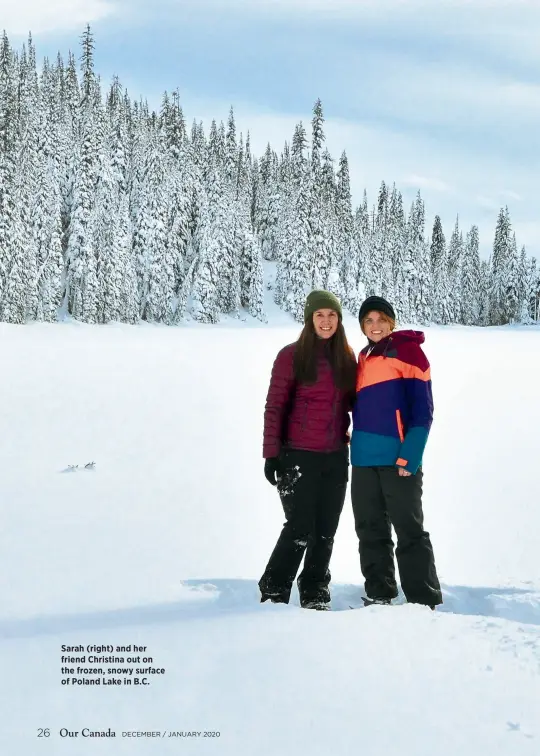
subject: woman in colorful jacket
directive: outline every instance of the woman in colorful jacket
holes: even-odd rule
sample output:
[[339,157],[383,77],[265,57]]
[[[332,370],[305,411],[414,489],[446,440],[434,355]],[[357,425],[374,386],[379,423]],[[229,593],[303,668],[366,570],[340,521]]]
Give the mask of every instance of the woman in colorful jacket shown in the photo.
[[305,608],[329,609],[330,562],[334,539],[345,499],[349,467],[348,436],[356,373],[356,358],[348,344],[342,322],[342,310],[338,299],[332,293],[316,290],[309,295],[305,304],[304,319],[305,324],[298,340],[282,349],[275,358],[265,407],[263,451],[265,476],[272,485],[277,485],[286,520],[259,584],[262,602],[288,603],[293,583],[305,554],[303,569],[297,580],[301,606]]
[[421,347],[424,341],[424,333],[410,330],[395,331],[395,314],[391,305],[381,297],[369,297],[361,306],[359,316],[361,330],[368,340],[367,346],[360,352],[357,373],[356,400],[353,413],[353,431],[351,441],[351,493],[356,532],[358,537],[361,568],[365,580],[366,602],[388,604],[398,595],[394,563],[394,545],[390,531],[393,525],[397,538],[396,557],[403,591],[408,602],[423,604],[432,608],[443,602],[429,533],[424,530],[422,502],[422,459],[433,417],[433,404],[430,365]]

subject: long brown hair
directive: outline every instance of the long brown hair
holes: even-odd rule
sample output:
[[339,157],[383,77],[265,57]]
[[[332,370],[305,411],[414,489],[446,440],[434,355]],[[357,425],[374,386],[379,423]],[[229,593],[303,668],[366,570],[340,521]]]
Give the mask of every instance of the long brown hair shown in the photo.
[[[348,343],[342,322],[339,320],[336,332],[328,341],[328,356],[332,369],[336,386],[345,391],[354,391],[356,380],[356,372],[357,364],[354,352]],[[294,357],[294,371],[296,380],[300,383],[311,384],[315,383],[317,379],[317,346],[320,340],[316,333],[312,319],[309,319],[302,331],[297,342]]]

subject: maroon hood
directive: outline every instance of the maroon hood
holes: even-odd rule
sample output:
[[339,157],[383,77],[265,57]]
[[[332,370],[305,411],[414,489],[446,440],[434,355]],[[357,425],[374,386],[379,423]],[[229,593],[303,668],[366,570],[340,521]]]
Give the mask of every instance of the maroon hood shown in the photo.
[[418,347],[424,343],[425,339],[425,335],[423,331],[409,330],[394,331],[387,337],[376,343],[371,341],[360,352],[365,355],[370,350],[373,355],[394,356],[397,349],[402,354],[409,353],[411,348]]
[[412,330],[402,330],[400,331],[396,331],[391,334],[389,338],[396,346],[400,345],[406,342],[413,342],[419,345],[423,344],[425,340],[425,336],[424,332],[420,331]]

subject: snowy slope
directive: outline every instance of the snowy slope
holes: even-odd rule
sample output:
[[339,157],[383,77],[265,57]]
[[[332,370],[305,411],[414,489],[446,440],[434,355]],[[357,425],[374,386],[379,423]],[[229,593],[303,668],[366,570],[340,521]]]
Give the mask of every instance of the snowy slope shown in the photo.
[[[2,484],[0,546],[0,753],[10,756],[101,754],[345,754],[417,756],[481,754],[517,756],[540,753],[540,576],[537,493],[540,347],[540,329],[510,328],[481,330],[456,327],[426,329],[426,350],[432,363],[436,416],[425,459],[425,511],[446,601],[437,612],[410,606],[359,608],[362,585],[349,500],[339,527],[332,564],[334,613],[315,613],[289,607],[259,605],[257,582],[284,520],[276,493],[263,478],[261,455],[262,413],[271,365],[278,349],[296,338],[299,326],[272,312],[269,326],[225,320],[218,326],[151,327],[62,325],[0,326],[2,344],[0,470]],[[61,644],[139,645],[165,675],[150,675],[150,686],[62,686]],[[364,345],[355,319],[346,318],[347,331],[355,350]],[[116,731],[117,738],[82,738],[83,728]],[[160,737],[121,737],[127,731],[160,733]],[[220,738],[185,735],[220,731]],[[38,738],[38,728],[50,728],[49,738]],[[80,735],[61,738],[61,727]]]

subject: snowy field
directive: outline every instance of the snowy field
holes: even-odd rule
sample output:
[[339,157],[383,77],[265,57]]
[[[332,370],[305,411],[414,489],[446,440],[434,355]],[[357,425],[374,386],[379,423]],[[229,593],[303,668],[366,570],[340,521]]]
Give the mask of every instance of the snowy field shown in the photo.
[[[89,326],[74,324],[15,326],[1,324],[0,549],[0,753],[4,756],[171,754],[362,756],[536,756],[540,753],[540,509],[539,504],[540,328],[427,328],[425,348],[432,365],[436,417],[424,460],[426,526],[432,537],[445,603],[435,612],[416,606],[358,608],[363,591],[349,497],[338,530],[332,564],[333,613],[318,613],[291,606],[259,605],[257,582],[284,521],[276,491],[264,480],[261,454],[263,409],[272,362],[279,348],[295,339],[299,329],[282,314],[270,326],[225,322],[215,327]],[[61,645],[138,645],[165,674],[148,674],[150,685],[62,685]],[[345,319],[349,339],[357,351],[364,343],[354,317]],[[82,737],[82,730],[116,732],[116,739]],[[158,735],[121,737],[125,731]],[[48,728],[50,737],[39,737],[39,728]]]

